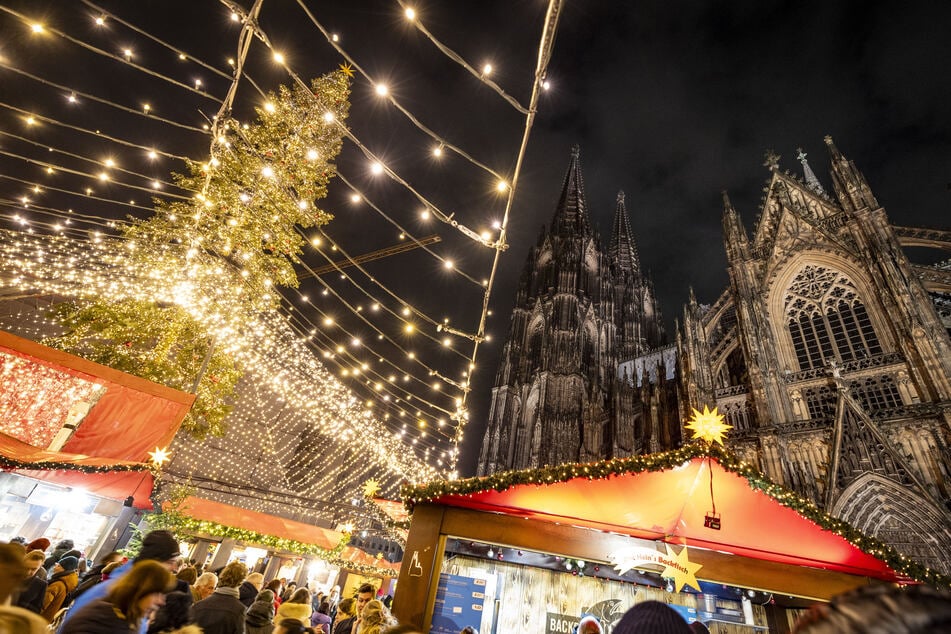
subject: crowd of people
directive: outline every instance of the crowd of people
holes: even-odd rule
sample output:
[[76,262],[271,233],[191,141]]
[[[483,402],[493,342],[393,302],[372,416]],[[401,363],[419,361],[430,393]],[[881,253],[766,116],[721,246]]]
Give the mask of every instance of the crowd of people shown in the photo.
[[[177,540],[168,531],[154,531],[145,536],[137,557],[127,561],[119,552],[108,553],[92,567],[69,539],[60,542],[47,554],[51,544],[43,538],[27,543],[25,539],[0,545],[0,634],[127,634],[134,632],[141,634],[419,634],[415,626],[398,623],[390,613],[388,601],[377,600],[377,587],[363,583],[351,597],[342,597],[336,586],[327,595],[279,578],[266,583],[263,574],[250,571],[241,561],[233,561],[217,571],[205,571],[193,565],[183,566]],[[883,584],[866,586],[813,608],[800,619],[794,630],[797,634],[866,633],[922,634],[926,632],[951,632],[951,594],[926,586],[896,587]],[[614,625],[612,634],[706,634],[710,631],[700,621],[689,624],[668,605],[653,600],[636,604]],[[589,615],[581,619],[576,634],[606,634],[597,619]],[[479,634],[473,627],[466,627],[461,634]]]
[[0,611],[0,633],[28,634],[54,631],[60,634],[272,634],[408,634],[417,630],[396,622],[385,603],[377,598],[377,588],[370,584],[361,585],[353,597],[341,597],[337,586],[328,593],[315,592],[282,578],[266,582],[261,572],[250,572],[243,562],[233,561],[215,572],[183,563],[177,540],[168,531],[153,531],[144,537],[138,556],[128,560],[116,551],[104,556],[92,567],[68,539],[51,548],[49,540],[17,540],[0,546],[0,576],[11,583],[0,586]]

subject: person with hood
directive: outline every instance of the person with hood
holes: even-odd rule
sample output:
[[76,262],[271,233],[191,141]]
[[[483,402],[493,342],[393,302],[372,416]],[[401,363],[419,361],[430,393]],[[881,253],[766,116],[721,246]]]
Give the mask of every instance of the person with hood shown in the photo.
[[167,592],[175,588],[175,579],[165,565],[153,560],[143,560],[133,564],[125,574],[109,586],[107,595],[103,598],[98,598],[86,604],[80,609],[73,608],[69,611],[71,618],[63,624],[60,634],[127,634],[131,631],[137,631],[148,624],[148,617],[154,609],[164,604]]
[[49,580],[43,603],[41,614],[48,621],[52,621],[54,617],[62,607],[67,597],[78,585],[78,559],[73,556],[67,556],[54,563],[53,573]]
[[[136,563],[151,560],[159,562],[165,569],[171,573],[177,572],[181,563],[178,540],[167,530],[157,530],[149,533],[143,539],[139,555],[133,560],[125,563],[110,572],[108,579],[92,587],[76,600],[64,619],[64,623],[69,623],[75,613],[90,603],[104,599],[114,585],[133,569]],[[147,621],[140,621],[139,625],[141,634],[146,633]]]
[[274,603],[274,593],[270,590],[261,590],[257,595],[245,615],[245,628],[246,634],[272,634],[274,627],[273,622],[275,614]]
[[286,619],[296,619],[308,627],[310,626],[310,619],[312,611],[311,600],[309,591],[306,587],[302,587],[295,590],[289,599],[281,603],[276,614],[275,620],[279,622]]
[[330,634],[330,627],[332,620],[329,615],[330,611],[330,604],[327,599],[323,599],[316,610],[311,615],[310,624],[318,633],[323,632],[323,634]]
[[[59,542],[45,561],[43,567],[49,574],[57,562],[69,552],[74,549],[74,540],[66,539]],[[77,558],[77,568],[78,566],[78,556]]]
[[252,572],[245,580],[239,588],[239,601],[248,608],[255,602],[256,598],[261,590],[263,585],[264,578],[262,574],[257,572]]

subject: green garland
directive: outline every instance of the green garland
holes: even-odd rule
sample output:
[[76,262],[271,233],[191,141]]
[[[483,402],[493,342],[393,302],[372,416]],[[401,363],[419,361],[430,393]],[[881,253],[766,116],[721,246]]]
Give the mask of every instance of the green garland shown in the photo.
[[340,556],[344,548],[350,542],[350,534],[345,534],[338,544],[331,550],[312,544],[277,537],[250,530],[236,528],[210,521],[186,517],[178,519],[177,528],[184,533],[189,533],[195,536],[205,534],[265,546],[276,550],[300,554],[314,555],[330,564],[364,575],[384,577],[396,577],[398,573],[393,570],[358,564],[345,559]]
[[834,518],[817,507],[814,503],[775,483],[752,466],[738,459],[733,453],[700,440],[677,449],[665,452],[613,459],[594,463],[571,463],[529,470],[500,472],[484,477],[452,481],[435,481],[417,486],[405,485],[401,491],[401,497],[409,512],[419,503],[432,501],[447,495],[467,495],[494,490],[500,492],[519,485],[545,485],[583,477],[592,480],[637,473],[662,471],[678,467],[695,457],[714,457],[723,468],[746,479],[752,489],[761,491],[780,504],[795,511],[824,529],[840,536],[862,551],[883,561],[896,572],[909,578],[936,587],[951,588],[951,577],[941,574],[922,565],[875,538],[867,536],[846,522]]
[[26,462],[3,456],[0,456],[0,468],[5,469],[48,470],[64,470],[79,471],[85,473],[97,473],[133,471],[144,471],[150,469],[150,465],[142,463],[130,464],[92,466],[66,462],[50,461]]

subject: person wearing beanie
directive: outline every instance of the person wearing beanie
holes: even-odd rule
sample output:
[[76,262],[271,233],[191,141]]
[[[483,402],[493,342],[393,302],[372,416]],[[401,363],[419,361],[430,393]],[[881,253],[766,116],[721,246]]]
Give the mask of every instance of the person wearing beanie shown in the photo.
[[51,572],[55,564],[70,551],[74,550],[74,541],[67,539],[59,542],[44,563],[44,568],[49,572]]
[[45,551],[49,549],[51,543],[49,539],[42,537],[33,540],[26,545],[28,552],[35,550],[43,551],[45,556]]
[[613,630],[613,634],[692,634],[686,622],[678,613],[665,604],[657,601],[647,601],[637,604],[625,613]]
[[270,590],[262,590],[257,595],[245,615],[245,630],[246,634],[272,634],[274,627],[272,622],[275,616],[274,601],[274,593]]
[[52,621],[57,612],[62,608],[66,598],[78,585],[78,569],[79,560],[73,556],[68,556],[62,558],[54,564],[52,576],[47,586],[41,614],[48,621]]
[[42,578],[38,577],[37,572],[42,569],[42,565],[46,557],[45,552],[38,550],[34,550],[25,555],[23,561],[26,567],[27,577],[21,584],[19,594],[16,599],[15,605],[40,615],[42,610],[47,588],[47,582]]
[[[142,561],[156,561],[163,565],[173,576],[181,566],[181,556],[179,550],[179,545],[173,534],[166,530],[157,530],[149,533],[143,538],[141,549],[134,560],[130,560],[110,572],[109,578],[87,590],[75,600],[71,609],[67,612],[63,621],[64,625],[84,606],[104,599],[109,593],[114,585],[130,572],[135,563]],[[144,618],[138,626],[140,634],[145,634],[148,624],[148,620]],[[187,584],[182,582],[185,586],[184,590],[188,591]],[[175,591],[182,589],[176,585]]]

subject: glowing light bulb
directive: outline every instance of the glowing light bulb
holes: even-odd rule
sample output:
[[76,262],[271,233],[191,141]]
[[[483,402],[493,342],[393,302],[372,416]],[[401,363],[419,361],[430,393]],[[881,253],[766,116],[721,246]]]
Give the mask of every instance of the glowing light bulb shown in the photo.
[[274,104],[270,102],[266,102],[264,105],[264,109],[269,113],[274,113],[276,108],[275,108]]
[[202,85],[202,80],[200,79],[196,79],[195,81],[195,85],[196,89],[200,88]]
[[314,149],[309,149],[306,154],[306,158],[311,161],[317,160],[318,156],[318,152]]
[[123,54],[124,54],[126,58],[130,58],[133,56],[133,52],[131,49],[127,48],[123,50]]
[[496,188],[499,192],[503,192],[507,190],[508,188],[508,184],[504,181],[499,181],[496,186]]
[[452,260],[445,260],[443,263],[444,268],[448,269],[452,269],[454,266],[454,264]]
[[67,99],[70,103],[75,103],[77,102],[77,98],[75,94],[73,93],[68,96]]
[[307,210],[309,206],[309,202],[305,200],[302,200],[298,202],[298,206],[300,210]]
[[267,178],[272,178],[274,175],[274,169],[269,166],[265,166],[262,170],[262,175]]
[[335,117],[333,113],[329,111],[328,111],[323,114],[323,119],[326,123],[330,123],[334,121]]
[[487,76],[491,74],[493,70],[493,66],[492,65],[488,63],[484,65],[482,70],[483,74]]
[[273,56],[274,61],[279,64],[285,64],[285,60],[284,55],[278,52],[275,52]]
[[320,238],[319,237],[315,237],[311,240],[311,244],[315,247],[319,247],[320,246],[322,242]]
[[497,230],[501,228],[501,224],[500,221],[497,220],[492,222],[492,228]]
[[41,33],[45,30],[43,25],[38,23],[35,23],[31,25],[31,29],[33,33]]
[[416,19],[416,11],[411,7],[407,7],[405,11],[405,16],[408,20],[413,21]]
[[101,172],[98,176],[99,180],[102,181],[108,181],[109,179],[109,175],[105,172]]
[[436,157],[441,157],[443,152],[442,146],[441,145],[436,147],[433,150],[433,155]]
[[183,61],[187,59],[187,57],[184,53],[180,53],[178,57],[179,57],[179,59]]
[[28,116],[26,120],[26,123],[31,126],[36,124],[37,123],[34,117],[32,116]]
[[113,159],[109,158],[107,158],[103,163],[107,166],[105,167],[111,168],[115,166],[115,163]]
[[145,104],[143,104],[143,110],[147,113],[149,113],[151,109],[151,105],[147,103]]
[[331,326],[334,324],[334,320],[330,317],[326,317],[323,322],[325,326]]
[[351,202],[355,203],[359,203],[361,201],[361,197],[357,194],[355,193],[351,195]]
[[381,84],[376,84],[375,88],[375,92],[380,96],[386,96],[388,93],[388,88],[385,84],[379,83]]
[[420,218],[425,221],[430,219],[430,211],[427,209],[425,209],[420,212]]
[[376,175],[382,174],[384,170],[383,165],[378,162],[374,162],[371,166],[371,172]]
[[339,37],[338,34],[334,33],[331,35],[331,39],[333,42],[337,42],[339,41]]
[[159,181],[155,180],[153,181],[152,182],[152,188],[157,190],[161,188],[161,185]]
[[103,26],[105,23],[105,18],[101,16],[95,19],[95,23],[99,26]]
[[544,80],[541,85],[543,90],[549,90],[551,85],[550,84],[549,80]]
[[404,328],[405,332],[409,334],[413,333],[415,331],[415,327],[412,323],[407,323]]
[[412,313],[411,312],[410,308],[406,307],[404,307],[401,312],[404,316],[408,316]]
[[451,340],[448,336],[442,340],[442,345],[445,347],[449,347],[451,344]]
[[240,17],[238,13],[234,12],[232,12],[230,16],[231,20],[236,22],[240,20]]

